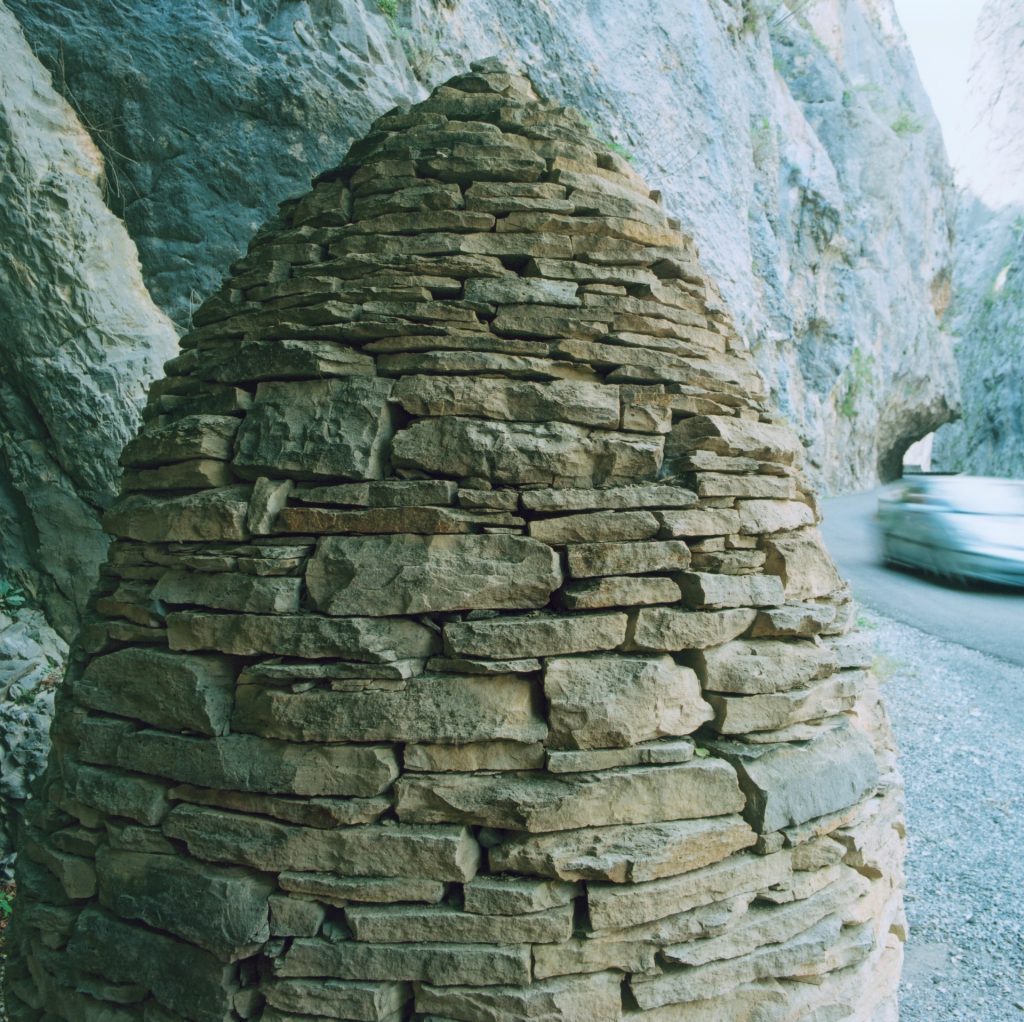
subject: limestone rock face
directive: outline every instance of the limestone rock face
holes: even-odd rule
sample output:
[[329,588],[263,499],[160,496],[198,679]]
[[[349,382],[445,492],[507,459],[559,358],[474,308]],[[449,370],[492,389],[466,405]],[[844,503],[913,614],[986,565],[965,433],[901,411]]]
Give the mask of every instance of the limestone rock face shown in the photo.
[[979,14],[973,46],[973,62],[968,81],[968,103],[971,110],[970,158],[965,169],[967,185],[961,192],[957,213],[952,299],[948,315],[951,331],[959,337],[956,352],[963,388],[963,420],[942,427],[936,434],[932,461],[936,469],[1017,478],[1024,476],[1024,401],[1020,370],[1024,332],[1024,239],[1020,228],[1024,209],[1024,70],[1019,56],[1024,42],[1024,11],[1011,0],[988,0]]
[[21,588],[30,603],[11,616],[0,612],[0,777],[4,794],[0,815],[0,868],[5,872],[11,858],[13,819],[44,754],[53,695],[45,683],[52,680],[77,627],[108,545],[98,515],[118,495],[118,452],[135,431],[147,384],[176,349],[178,339],[170,321],[155,305],[144,286],[134,242],[103,201],[103,159],[70,105],[58,94],[6,5],[0,2],[0,38],[4,39],[0,75],[0,442],[0,582]]
[[134,432],[147,383],[176,349],[177,336],[169,320],[155,307],[144,285],[134,244],[122,224],[105,206],[101,189],[103,160],[69,104],[58,95],[7,6],[0,4],[0,33],[6,43],[0,89],[0,234],[5,239],[0,256],[0,320],[3,324],[4,367],[0,408],[0,553],[5,577],[27,586],[65,637],[73,634],[106,547],[97,513],[116,496],[118,485],[117,453]]
[[[812,3],[791,18],[771,4],[716,0],[607,0],[603,3],[403,0],[395,5],[326,0],[293,8],[276,0],[246,0],[245,4],[110,5],[86,0],[8,0],[35,50],[87,116],[110,164],[111,202],[139,246],[148,285],[158,304],[184,329],[194,310],[193,297],[207,298],[258,224],[392,105],[415,100],[480,54],[498,53],[511,66],[528,70],[551,98],[574,106],[629,155],[698,243],[783,410],[809,447],[809,467],[829,489],[868,488],[884,463],[898,467],[905,445],[951,417],[956,405],[957,374],[951,343],[935,322],[948,296],[953,189],[940,134],[891,0]],[[570,210],[558,189],[503,197],[499,162],[509,153],[495,149],[488,180],[477,179],[464,209],[450,200],[460,184],[454,164],[395,203],[364,197],[359,216],[388,216],[387,230],[402,234],[402,216],[429,214],[437,232],[460,231],[487,216],[563,215]],[[512,283],[484,274],[465,291],[466,300],[502,302],[498,323],[525,325],[536,303],[570,312],[576,305],[571,266],[541,284]],[[532,369],[528,346],[505,353],[506,371]],[[324,359],[322,349],[294,349],[296,333],[280,359]],[[530,182],[537,160],[517,154],[518,182]],[[629,276],[634,268],[621,262],[602,271],[610,284]],[[494,354],[465,352],[445,359],[480,365]],[[252,350],[247,372],[260,372],[265,350]],[[293,260],[314,258],[313,248],[291,251]],[[732,404],[724,385],[710,401]]]
[[23,832],[5,1004],[12,1017],[28,1022],[342,1019],[578,1022],[752,1017],[841,1017],[890,1022],[900,958],[902,821],[889,732],[871,675],[848,639],[849,595],[821,547],[797,441],[773,416],[743,343],[686,238],[629,164],[597,142],[578,113],[539,99],[527,81],[486,60],[413,107],[394,110],[259,235],[219,292],[199,310],[122,459],[132,472],[105,523],[114,538],[94,609],[80,636],[54,724],[52,757]]

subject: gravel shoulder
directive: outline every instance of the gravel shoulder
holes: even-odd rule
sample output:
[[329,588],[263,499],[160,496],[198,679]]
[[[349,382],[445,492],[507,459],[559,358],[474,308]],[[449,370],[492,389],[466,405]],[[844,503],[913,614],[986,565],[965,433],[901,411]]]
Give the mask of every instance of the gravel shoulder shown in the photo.
[[879,672],[899,745],[906,786],[909,841],[907,909],[911,927],[901,993],[901,1022],[1002,1022],[1024,1018],[1024,667],[939,639],[865,609],[859,622],[877,643]]

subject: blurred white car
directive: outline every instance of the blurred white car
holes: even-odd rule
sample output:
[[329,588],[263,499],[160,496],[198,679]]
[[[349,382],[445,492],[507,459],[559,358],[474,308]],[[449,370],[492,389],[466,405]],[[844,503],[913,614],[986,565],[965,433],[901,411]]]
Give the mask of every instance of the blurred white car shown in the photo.
[[1011,586],[1024,586],[1024,482],[990,477],[924,474],[908,476],[886,490],[879,498],[877,519],[881,531],[884,562],[921,569],[952,580],[977,580]]

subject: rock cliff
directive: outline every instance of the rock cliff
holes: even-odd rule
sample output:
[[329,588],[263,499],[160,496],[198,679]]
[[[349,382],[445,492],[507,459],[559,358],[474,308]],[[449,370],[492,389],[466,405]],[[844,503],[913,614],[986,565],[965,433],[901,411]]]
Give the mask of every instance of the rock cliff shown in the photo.
[[410,0],[298,3],[287,0],[237,0],[233,3],[95,4],[85,0],[10,0],[36,51],[53,71],[108,159],[108,198],[138,244],[148,287],[180,327],[279,200],[304,188],[314,169],[335,161],[371,118],[491,52],[528,71],[547,94],[574,105],[664,193],[666,205],[693,235],[752,345],[778,402],[807,444],[810,468],[827,489],[854,488],[893,474],[905,445],[949,418],[957,402],[952,349],[935,326],[949,283],[948,172],[938,131],[889,0],[823,0],[788,5],[749,0],[661,0],[593,5],[489,0]]
[[939,429],[934,441],[933,468],[1024,478],[1024,205],[1024,10],[1011,0],[992,0],[984,6],[976,30],[969,96],[975,117],[972,139],[983,156],[960,200],[956,224],[954,295],[949,314],[949,328],[957,337],[956,353],[963,386],[963,421]]
[[4,575],[26,586],[54,626],[66,634],[74,629],[107,545],[96,516],[118,492],[117,449],[133,434],[148,381],[176,350],[177,338],[171,323],[154,305],[142,280],[135,247],[120,221],[107,208],[102,193],[103,159],[69,104],[52,89],[49,75],[33,55],[9,10],[0,4],[0,27],[4,41],[4,65],[0,78],[0,288],[0,321],[3,333],[4,372],[0,382],[0,514]]
[[9,815],[26,795],[26,783],[41,765],[53,697],[52,686],[67,648],[57,631],[68,638],[74,630],[107,548],[97,515],[117,495],[118,483],[117,446],[134,433],[146,383],[178,346],[172,323],[155,307],[143,283],[135,248],[123,226],[105,204],[101,190],[103,159],[68,103],[52,89],[49,74],[34,57],[10,11],[0,3],[0,32],[4,53],[0,75],[0,348],[0,584],[0,779],[0,864],[9,859]]
[[115,541],[59,698],[50,763],[20,836],[17,905],[6,971],[6,1005],[18,1022],[287,1022],[304,1019],[620,1022],[834,1019],[893,1022],[903,935],[901,787],[867,646],[853,633],[854,606],[823,546],[798,439],[770,410],[763,381],[692,246],[651,188],[570,109],[538,99],[529,82],[488,59],[434,90],[425,102],[384,116],[303,198],[286,204],[207,303],[149,394],[142,431],[124,448],[122,496],[103,518]]
[[[96,517],[115,491],[117,452],[133,431],[140,397],[175,344],[166,312],[181,331],[282,197],[304,191],[314,170],[333,163],[383,110],[424,96],[428,87],[484,54],[498,52],[513,66],[526,69],[550,96],[576,105],[606,142],[661,190],[666,207],[697,240],[783,412],[804,442],[811,474],[829,490],[867,484],[892,472],[905,444],[945,420],[956,403],[955,371],[947,339],[935,326],[949,286],[948,173],[936,128],[889,0],[820,0],[786,7],[747,0],[649,0],[640,4],[499,3],[494,0],[314,0],[96,4],[83,0],[12,0],[2,14],[9,57],[0,68],[5,159],[0,216],[10,255],[0,257],[6,351],[0,471],[0,564],[66,636],[77,622],[106,544]],[[60,640],[32,619],[12,632],[4,648],[48,651],[6,670],[5,677],[43,677],[60,656]],[[53,83],[27,47],[9,11],[15,14]]]

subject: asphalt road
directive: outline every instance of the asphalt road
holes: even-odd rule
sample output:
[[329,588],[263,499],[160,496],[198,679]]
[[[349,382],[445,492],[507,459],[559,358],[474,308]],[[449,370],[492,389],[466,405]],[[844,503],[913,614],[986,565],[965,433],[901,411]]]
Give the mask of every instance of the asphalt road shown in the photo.
[[874,515],[878,495],[877,491],[823,500],[823,532],[828,548],[859,602],[881,614],[937,637],[1024,666],[1024,593],[983,586],[958,587],[927,576],[885,567],[881,562]]

